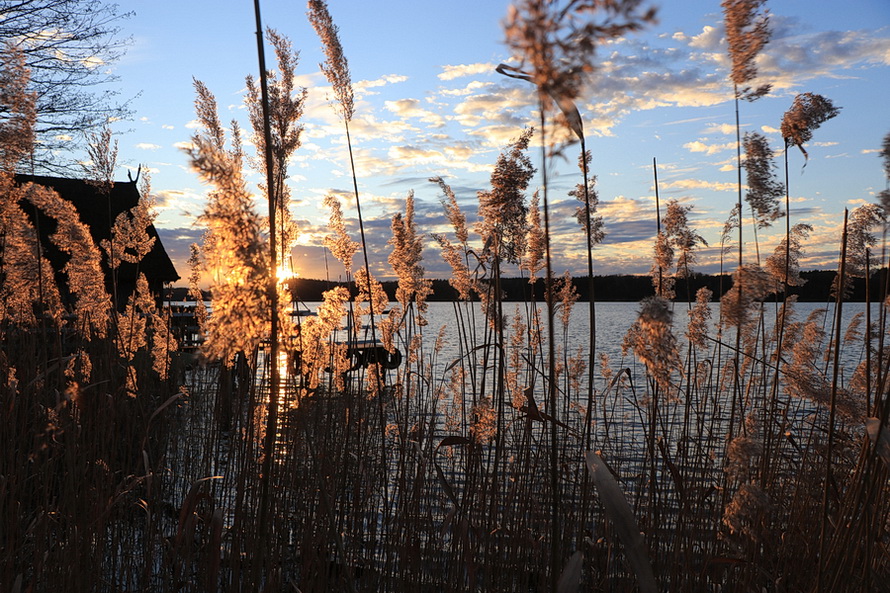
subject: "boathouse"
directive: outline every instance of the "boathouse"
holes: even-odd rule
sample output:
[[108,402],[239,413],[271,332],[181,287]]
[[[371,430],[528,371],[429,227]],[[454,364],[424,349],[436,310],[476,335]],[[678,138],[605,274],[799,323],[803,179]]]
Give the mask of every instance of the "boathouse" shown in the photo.
[[[22,184],[31,182],[53,189],[64,199],[72,203],[79,214],[81,221],[89,227],[94,242],[98,247],[102,241],[110,239],[112,226],[119,213],[130,210],[138,204],[140,196],[136,180],[114,183],[110,194],[105,194],[95,185],[86,180],[44,176],[16,175],[16,182]],[[110,295],[117,286],[117,303],[122,307],[134,290],[138,273],[143,273],[148,281],[150,289],[157,299],[162,299],[164,285],[172,283],[180,278],[170,258],[166,252],[155,228],[152,224],[148,229],[149,236],[156,238],[152,248],[139,264],[123,261],[113,276],[104,256],[103,261],[106,289]],[[49,238],[55,232],[56,222],[35,208],[23,205],[38,231],[44,255],[55,271],[57,283],[66,299],[65,283],[62,270],[69,256],[54,246]]]

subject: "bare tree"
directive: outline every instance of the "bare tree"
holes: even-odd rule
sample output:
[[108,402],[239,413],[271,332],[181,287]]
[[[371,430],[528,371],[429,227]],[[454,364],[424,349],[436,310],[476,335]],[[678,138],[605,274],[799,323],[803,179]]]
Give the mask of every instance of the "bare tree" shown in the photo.
[[[87,132],[95,131],[112,119],[126,118],[130,113],[126,100],[121,101],[117,90],[107,87],[118,79],[109,69],[123,54],[130,42],[130,38],[121,36],[120,23],[133,13],[120,13],[118,5],[97,0],[11,0],[0,3],[0,38],[21,51],[30,74],[30,91],[35,93],[37,118],[35,127],[36,141],[31,158],[23,160],[19,166],[51,173],[69,171],[74,165],[73,148],[83,146]],[[5,107],[0,104],[0,120],[9,117]]]

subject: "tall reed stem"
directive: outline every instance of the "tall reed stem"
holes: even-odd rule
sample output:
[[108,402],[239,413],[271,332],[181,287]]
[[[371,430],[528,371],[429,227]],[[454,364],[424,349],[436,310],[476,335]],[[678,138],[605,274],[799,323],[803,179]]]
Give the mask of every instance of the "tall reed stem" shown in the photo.
[[[660,210],[659,187],[657,173],[657,164],[655,156],[653,159],[653,167],[654,187],[656,206],[656,219],[657,235],[661,235],[661,221]],[[659,264],[658,271],[658,278],[657,295],[662,297],[663,291],[663,269]]]
[[825,558],[828,540],[829,504],[829,492],[832,481],[832,464],[835,433],[836,402],[839,383],[842,309],[844,294],[848,229],[847,231],[848,210],[845,209],[839,269],[838,276],[835,315],[835,329],[833,359],[833,371],[830,398],[828,437],[825,461],[825,479],[823,487],[822,506],[822,515],[820,531],[820,558],[817,583],[817,593],[821,593],[823,586]]
[[[743,265],[743,208],[741,146],[738,85],[734,83],[734,97],[737,151],[737,179],[738,197],[737,201],[738,213],[738,252],[739,284],[737,293],[737,306],[739,310],[739,322],[736,328],[734,357],[733,358],[733,391],[731,399],[731,407],[727,443],[731,442],[734,437],[734,427],[737,402],[741,395],[741,367],[740,363],[741,343],[744,315],[741,309],[743,302],[743,287],[741,269]],[[724,491],[723,507],[726,502],[726,491]]]
[[596,320],[594,282],[593,244],[592,221],[589,190],[589,170],[586,155],[586,148],[584,134],[580,136],[581,147],[581,157],[583,176],[585,208],[585,219],[587,235],[588,304],[589,313],[588,356],[587,412],[585,426],[585,449],[589,450],[591,445],[591,435],[590,420],[593,406],[594,388],[594,373],[596,350]]
[[[269,213],[270,241],[270,274],[268,291],[270,302],[270,343],[269,347],[270,363],[269,407],[267,414],[262,469],[259,526],[260,542],[268,541],[269,490],[278,426],[278,392],[280,385],[278,365],[278,305],[277,274],[278,262],[276,237],[277,233],[276,217],[277,207],[275,197],[274,162],[272,141],[267,76],[264,49],[264,43],[259,0],[254,0],[256,24],[257,48],[260,75],[261,95],[265,149],[266,182]],[[265,559],[260,553],[258,563]],[[265,545],[260,548],[266,550]]]
[[559,484],[559,442],[556,419],[557,415],[557,394],[554,320],[555,321],[554,299],[549,208],[547,181],[546,111],[546,104],[543,96],[539,94],[539,100],[541,131],[542,177],[545,235],[545,295],[547,307],[548,329],[548,377],[547,381],[548,406],[552,419],[550,423],[551,433],[551,510],[552,514],[551,537],[551,590],[556,591],[561,563],[560,545],[561,533],[559,518],[560,501]]

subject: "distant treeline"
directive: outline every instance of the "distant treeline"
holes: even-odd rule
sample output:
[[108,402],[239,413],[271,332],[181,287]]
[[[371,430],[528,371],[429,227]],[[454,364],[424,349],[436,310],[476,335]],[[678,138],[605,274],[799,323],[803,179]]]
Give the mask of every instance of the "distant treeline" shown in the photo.
[[[594,277],[595,300],[603,302],[612,301],[636,302],[654,294],[650,277],[641,275],[607,275]],[[694,299],[699,287],[709,287],[715,301],[732,286],[731,275],[711,275],[695,273],[688,279],[678,279],[675,286],[676,301],[683,302]],[[791,287],[790,293],[798,296],[798,300],[804,302],[831,302],[831,287],[836,275],[836,271],[807,271],[800,274],[806,282],[803,286]],[[534,299],[544,301],[544,281],[539,279],[533,287],[524,278],[502,278],[501,283],[507,301],[524,301],[532,299],[532,288],[534,288]],[[290,281],[291,293],[303,301],[314,302],[322,300],[322,293],[338,285],[337,282],[313,279],[295,278]],[[446,279],[432,279],[433,292],[428,301],[451,301],[457,299],[457,294]],[[872,274],[870,286],[871,301],[881,301],[886,291],[886,269]],[[847,300],[862,302],[866,300],[866,283],[864,278],[854,278],[852,294]],[[589,299],[589,282],[586,276],[572,279],[582,302]],[[167,296],[172,300],[185,300],[186,288],[174,288],[169,290]],[[395,301],[396,281],[383,281],[382,285],[391,300]]]

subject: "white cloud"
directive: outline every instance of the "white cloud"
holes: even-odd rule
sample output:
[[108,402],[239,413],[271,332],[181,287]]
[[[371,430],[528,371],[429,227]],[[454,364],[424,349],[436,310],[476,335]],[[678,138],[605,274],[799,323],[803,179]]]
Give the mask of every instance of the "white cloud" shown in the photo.
[[736,144],[732,142],[721,144],[707,144],[700,139],[692,142],[685,143],[683,147],[694,153],[706,153],[707,155],[711,155],[734,148]]
[[474,128],[481,125],[508,125],[513,126],[513,136],[521,128],[529,123],[529,118],[524,114],[528,112],[530,104],[529,95],[525,87],[520,88],[515,85],[510,85],[485,93],[468,96],[454,107],[454,119],[463,126],[467,128]]
[[477,81],[473,81],[463,87],[456,89],[445,89],[440,91],[440,94],[444,96],[465,96],[482,90],[492,85],[490,82]]
[[761,77],[773,83],[776,90],[798,88],[801,83],[819,77],[845,77],[844,71],[855,69],[890,65],[890,38],[877,36],[872,31],[824,31],[815,34],[795,35],[778,35],[773,38],[757,62]]
[[[679,32],[660,39],[676,45],[668,48],[655,47],[643,41],[631,38],[612,45],[615,49],[599,66],[591,79],[588,96],[594,99],[584,107],[600,119],[594,133],[609,134],[612,128],[631,113],[667,106],[680,107],[706,107],[726,103],[732,99],[732,90],[727,76],[729,65],[722,26],[718,27],[707,26],[693,38]],[[839,78],[856,69],[890,65],[890,38],[883,38],[872,32],[827,32],[795,37],[777,35],[758,58],[757,64],[763,80],[773,83],[777,90],[788,90],[820,76]],[[764,132],[777,133],[776,128],[764,127]],[[715,133],[718,129],[709,129],[707,133]]]
[[659,183],[662,189],[706,189],[716,191],[736,191],[738,187],[737,183],[721,182],[714,182],[696,179],[683,179],[679,180]]
[[389,74],[373,80],[364,80],[353,83],[353,88],[356,93],[364,92],[371,88],[377,88],[396,83],[407,81],[408,77],[403,75]]
[[159,145],[150,143],[138,143],[134,146],[138,149],[145,150],[156,150],[162,148]]
[[[722,51],[722,45],[723,31],[722,27],[705,26],[699,34],[691,38],[688,45],[696,49],[707,51]],[[683,42],[687,39],[684,35]]]
[[703,133],[706,134],[720,134],[734,136],[736,133],[736,129],[735,125],[726,123],[712,123],[707,125]]
[[628,221],[645,220],[654,214],[654,207],[650,207],[648,203],[638,200],[629,198],[623,195],[620,195],[611,200],[605,200],[601,201],[598,207],[598,213],[606,219],[610,221]]
[[423,122],[434,127],[440,127],[444,124],[444,120],[441,116],[430,111],[422,108],[419,100],[415,99],[403,99],[394,101],[385,101],[384,105],[387,110],[403,118],[418,118]]
[[671,37],[672,39],[679,42],[685,42],[689,40],[688,36],[684,33],[680,31],[676,31]]
[[403,164],[407,165],[419,163],[432,163],[442,159],[442,155],[439,151],[424,149],[414,146],[394,146],[389,149],[388,154],[390,158],[399,160]]
[[443,71],[437,77],[442,80],[452,80],[456,78],[479,74],[490,73],[495,70],[495,65],[488,63],[476,63],[472,64],[450,65],[443,65]]
[[493,125],[481,127],[467,131],[468,134],[479,139],[486,147],[493,148],[499,148],[504,146],[515,140],[520,131],[521,127],[514,125]]
[[157,201],[157,207],[165,207],[172,206],[187,196],[186,192],[181,190],[166,189],[152,192]]

